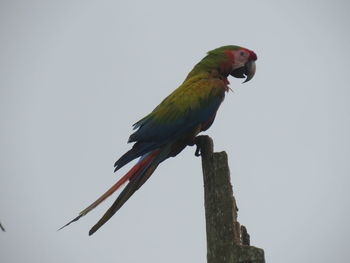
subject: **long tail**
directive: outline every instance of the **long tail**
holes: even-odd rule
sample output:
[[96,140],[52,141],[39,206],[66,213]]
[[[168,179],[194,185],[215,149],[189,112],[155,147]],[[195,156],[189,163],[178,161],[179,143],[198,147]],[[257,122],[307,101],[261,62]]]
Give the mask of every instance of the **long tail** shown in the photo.
[[169,147],[164,147],[166,148],[157,149],[145,155],[118,181],[109,189],[101,196],[94,202],[86,208],[80,212],[78,216],[63,226],[59,230],[65,227],[78,220],[84,216],[96,207],[117,190],[121,186],[129,179],[129,182],[126,187],[125,187],[111,207],[110,207],[104,215],[93,227],[89,232],[89,235],[91,235],[95,232],[115,214],[122,206],[134,193],[137,190],[141,187],[152,174],[157,167],[167,156],[169,152]]

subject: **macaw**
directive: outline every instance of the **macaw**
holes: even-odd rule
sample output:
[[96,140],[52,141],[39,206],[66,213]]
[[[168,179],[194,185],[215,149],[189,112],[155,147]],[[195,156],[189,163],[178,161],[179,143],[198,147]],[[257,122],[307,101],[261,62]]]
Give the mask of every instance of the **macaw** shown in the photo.
[[111,206],[97,223],[89,230],[89,235],[93,234],[115,214],[124,204],[149,178],[161,162],[180,153],[185,147],[194,145],[197,134],[208,129],[212,125],[219,107],[225,97],[225,93],[230,91],[228,77],[230,75],[237,78],[246,78],[243,83],[252,79],[255,73],[257,56],[253,51],[240,46],[228,45],[210,51],[192,70],[181,85],[160,103],[152,112],[133,125],[134,133],[130,135],[128,142],[134,144],[131,149],[119,158],[114,164],[115,172],[131,161],[139,157],[139,161],[118,181],[98,199],[85,209],[75,218],[66,224],[61,229],[76,221],[96,207],[127,181],[128,183]]

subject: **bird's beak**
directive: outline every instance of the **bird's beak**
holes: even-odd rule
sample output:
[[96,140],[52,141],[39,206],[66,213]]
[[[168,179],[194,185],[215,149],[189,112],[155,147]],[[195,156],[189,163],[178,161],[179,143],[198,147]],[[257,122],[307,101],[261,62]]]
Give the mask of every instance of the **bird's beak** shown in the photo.
[[245,65],[239,68],[233,70],[231,73],[232,76],[238,78],[246,78],[244,82],[243,83],[247,82],[253,78],[255,74],[256,68],[255,60],[249,60],[249,61],[245,63]]
[[244,82],[243,83],[247,82],[253,78],[255,74],[256,70],[256,65],[254,60],[250,60],[252,61],[248,61],[245,65],[246,73],[245,71],[246,78]]

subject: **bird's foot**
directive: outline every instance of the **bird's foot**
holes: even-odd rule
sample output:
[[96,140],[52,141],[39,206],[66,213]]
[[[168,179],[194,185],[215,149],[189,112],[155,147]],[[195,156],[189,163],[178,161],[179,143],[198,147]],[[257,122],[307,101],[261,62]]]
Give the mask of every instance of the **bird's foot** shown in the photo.
[[196,146],[195,156],[197,157],[200,157],[201,155],[201,151],[199,146],[197,145]]
[[198,137],[198,136],[194,138],[187,142],[188,147],[189,146],[193,146],[196,145],[195,156],[197,157],[201,156],[201,150],[200,139]]
[[197,157],[201,156],[201,146],[198,139],[196,138],[198,138],[197,136],[194,140],[194,144],[196,145],[195,156]]

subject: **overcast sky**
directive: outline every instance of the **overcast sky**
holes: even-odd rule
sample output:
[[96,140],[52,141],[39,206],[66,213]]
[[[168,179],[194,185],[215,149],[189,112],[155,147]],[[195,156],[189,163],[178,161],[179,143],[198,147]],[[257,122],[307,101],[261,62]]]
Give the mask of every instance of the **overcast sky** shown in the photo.
[[61,231],[55,231],[93,201],[130,168],[113,174],[113,162],[131,147],[126,143],[133,123],[150,112],[162,99],[179,86],[193,66],[211,49],[228,44],[242,45],[255,51],[258,56],[256,77],[242,86],[240,79],[230,79],[232,92],[228,93],[214,124],[207,133],[213,137],[216,151],[227,150],[234,191],[239,208],[239,221],[248,228],[253,245],[263,248],[268,262],[300,263],[313,262],[347,262],[350,231],[349,158],[350,154],[349,79],[350,58],[349,17],[350,5],[348,1],[74,1],[3,1],[0,6],[0,220],[8,232],[0,233],[0,263],[36,262],[125,262],[206,262],[206,245],[202,178],[200,160],[194,156],[194,148],[188,148],[178,156],[163,163],[149,180],[106,225],[89,238],[88,231],[114,200],[114,196],[78,222]]

